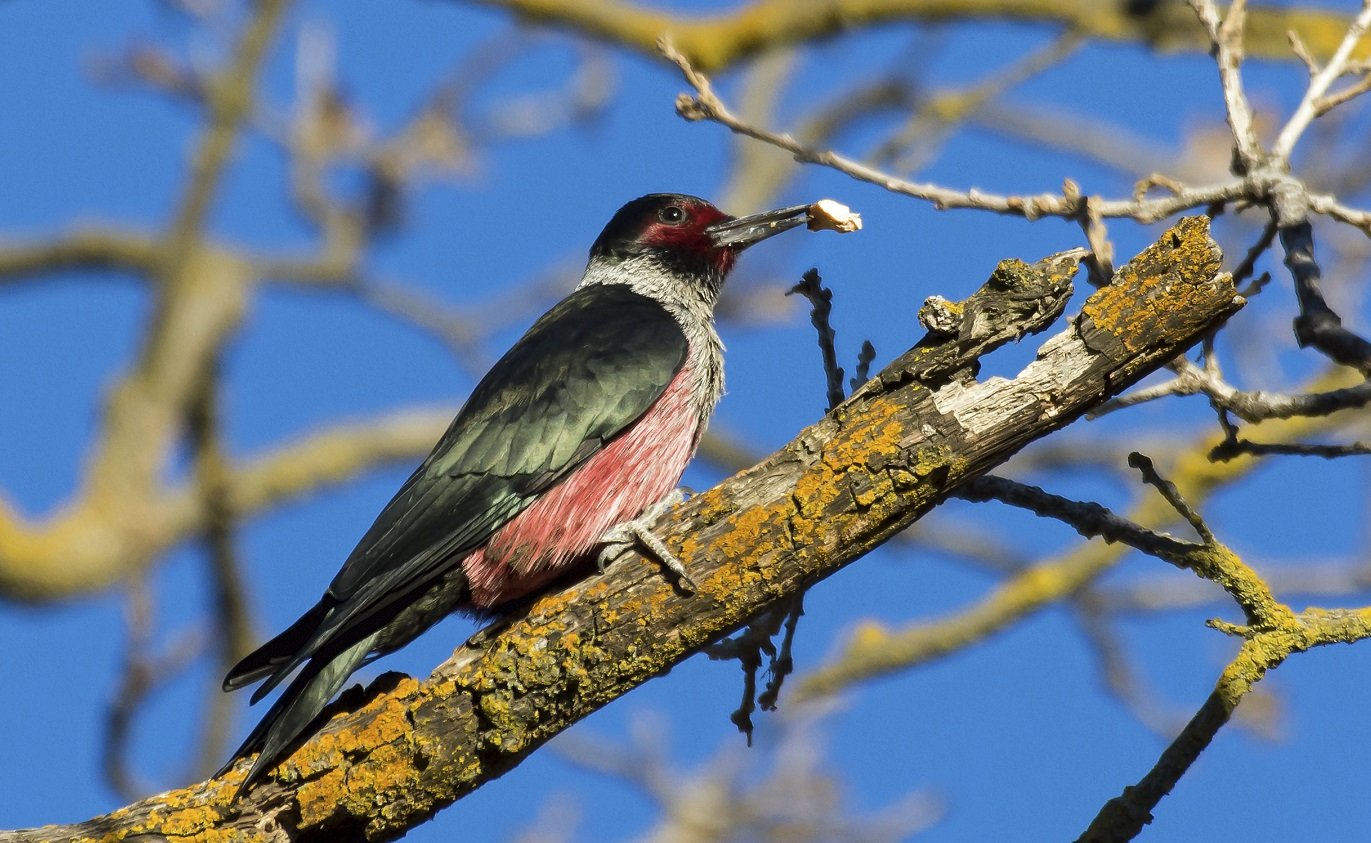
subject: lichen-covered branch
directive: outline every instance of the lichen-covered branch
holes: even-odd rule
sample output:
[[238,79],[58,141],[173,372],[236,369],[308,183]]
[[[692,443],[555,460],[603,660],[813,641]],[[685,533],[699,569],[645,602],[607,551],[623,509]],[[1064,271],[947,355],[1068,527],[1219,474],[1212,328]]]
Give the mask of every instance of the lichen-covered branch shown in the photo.
[[[235,807],[227,805],[240,774],[173,791],[76,826],[0,834],[1,843],[96,836],[112,841],[153,834],[170,839],[393,839],[484,782],[505,772],[559,731],[745,623],[775,602],[839,570],[928,512],[961,483],[1003,462],[1028,442],[1061,428],[1175,356],[1241,306],[1202,218],[1183,220],[1116,276],[1116,284],[1093,294],[1066,327],[1041,345],[1037,359],[1012,379],[972,380],[975,360],[993,348],[1050,326],[1065,305],[1080,252],[1050,258],[1033,266],[1006,260],[979,293],[963,304],[961,330],[930,337],[905,353],[830,414],[762,462],[680,506],[657,529],[691,570],[699,591],[692,595],[677,594],[652,566],[624,563],[548,595],[473,638],[426,681],[390,680],[372,688],[364,706],[337,718]],[[355,694],[338,707],[357,708]]]
[[[803,677],[795,694],[799,699],[829,695],[873,677],[911,668],[984,640],[1041,610],[1082,591],[1120,563],[1129,550],[1126,545],[1087,542],[1059,556],[1039,561],[1014,573],[977,602],[946,615],[892,630],[868,622],[823,666]],[[1264,462],[1247,454],[1219,464],[1210,460],[1210,453],[1223,442],[1221,434],[1209,433],[1182,449],[1171,464],[1170,476],[1190,500],[1202,500],[1249,477]],[[1296,440],[1339,427],[1345,420],[1340,416],[1316,416],[1264,421],[1251,429],[1275,441]],[[1127,513],[1127,519],[1149,529],[1161,529],[1178,519],[1175,512],[1160,497],[1148,496]],[[1325,374],[1307,385],[1312,390],[1331,390],[1347,384],[1356,376],[1342,369]]]
[[1195,527],[1201,538],[1179,554],[1168,553],[1162,558],[1222,587],[1246,614],[1246,626],[1211,620],[1210,626],[1244,639],[1241,648],[1219,678],[1218,685],[1188,724],[1162,754],[1155,766],[1137,783],[1106,803],[1077,843],[1120,843],[1133,839],[1152,818],[1152,812],[1231,717],[1241,699],[1269,672],[1291,655],[1320,645],[1353,643],[1371,637],[1371,608],[1330,610],[1310,608],[1298,613],[1277,599],[1266,581],[1230,548],[1218,541],[1202,519],[1170,482],[1159,476],[1148,459],[1135,454],[1130,462],[1140,469],[1148,483],[1157,487],[1169,504]]

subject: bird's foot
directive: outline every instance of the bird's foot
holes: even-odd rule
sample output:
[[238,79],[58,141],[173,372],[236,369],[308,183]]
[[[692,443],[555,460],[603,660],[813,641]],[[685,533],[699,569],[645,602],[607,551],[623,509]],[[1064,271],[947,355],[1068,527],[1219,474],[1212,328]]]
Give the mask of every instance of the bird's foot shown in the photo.
[[662,514],[685,499],[685,493],[680,489],[675,489],[664,498],[644,511],[639,517],[613,527],[602,536],[600,541],[602,548],[597,557],[598,568],[602,573],[609,565],[626,555],[637,550],[644,550],[677,575],[679,582],[693,592],[697,590],[684,565],[650,529],[653,522]]

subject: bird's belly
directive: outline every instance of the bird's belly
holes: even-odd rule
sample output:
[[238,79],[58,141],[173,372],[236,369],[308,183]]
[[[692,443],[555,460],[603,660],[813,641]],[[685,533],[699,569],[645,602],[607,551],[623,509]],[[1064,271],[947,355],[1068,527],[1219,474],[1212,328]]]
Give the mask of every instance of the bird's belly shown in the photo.
[[475,608],[485,609],[520,598],[556,578],[587,555],[610,528],[633,519],[676,487],[698,443],[701,415],[688,365],[679,372],[668,388],[639,421],[609,443],[495,533],[487,545],[468,556],[463,563]]

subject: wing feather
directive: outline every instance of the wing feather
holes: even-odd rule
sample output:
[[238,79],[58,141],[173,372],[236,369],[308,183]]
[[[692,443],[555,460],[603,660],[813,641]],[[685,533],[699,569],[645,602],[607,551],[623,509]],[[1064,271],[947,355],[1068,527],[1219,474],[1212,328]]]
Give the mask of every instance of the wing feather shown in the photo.
[[594,285],[578,289],[542,317],[485,376],[428,457],[388,503],[333,579],[322,602],[326,608],[314,634],[258,693],[264,693],[319,650],[337,651],[384,627],[396,614],[551,486],[642,416],[658,399],[685,362],[689,345],[677,321],[657,302],[622,285]]

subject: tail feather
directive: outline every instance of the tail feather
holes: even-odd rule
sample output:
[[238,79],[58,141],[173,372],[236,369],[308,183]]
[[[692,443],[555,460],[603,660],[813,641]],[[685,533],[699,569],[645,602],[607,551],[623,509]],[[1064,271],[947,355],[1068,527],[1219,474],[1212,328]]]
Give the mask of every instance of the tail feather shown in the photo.
[[404,645],[466,601],[470,594],[462,568],[455,566],[438,581],[411,588],[397,610],[382,619],[384,624],[368,633],[361,623],[339,626],[329,620],[337,604],[326,597],[292,625],[235,665],[224,680],[224,690],[233,690],[264,679],[251,698],[254,704],[300,669],[225,766],[215,774],[216,779],[231,769],[238,760],[259,752],[233,798],[235,802],[306,737],[312,723],[352,673],[373,655],[392,651]]
[[362,664],[380,633],[374,633],[325,661],[319,655],[312,659],[275,702],[225,766],[215,774],[216,778],[229,770],[237,760],[255,751],[260,751],[232,800],[237,800],[257,781],[286,756],[354,670]]
[[285,630],[263,644],[236,664],[226,675],[222,687],[226,692],[247,686],[267,676],[279,673],[285,665],[308,654],[301,654],[300,650],[313,634],[326,614],[326,608],[322,600],[298,619]]

